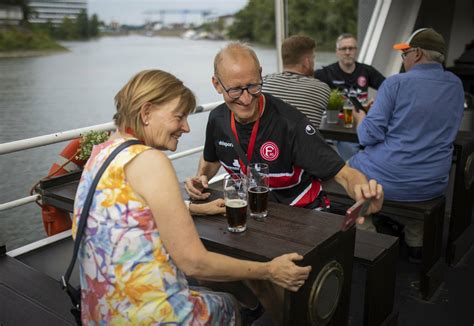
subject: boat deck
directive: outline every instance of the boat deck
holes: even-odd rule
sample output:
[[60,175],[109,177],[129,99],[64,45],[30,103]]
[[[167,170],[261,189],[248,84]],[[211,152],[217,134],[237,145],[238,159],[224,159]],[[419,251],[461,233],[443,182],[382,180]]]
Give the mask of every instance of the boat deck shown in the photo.
[[[72,241],[70,237],[29,253],[14,258],[0,254],[0,296],[2,304],[0,306],[0,325],[57,325],[74,324],[74,320],[69,311],[70,303],[66,293],[62,291],[58,280],[65,271],[72,252]],[[398,325],[472,325],[474,321],[474,307],[470,298],[474,290],[474,248],[473,246],[455,267],[447,267],[445,281],[428,302],[422,299],[419,290],[419,274],[421,266],[407,262],[406,248],[401,240],[398,262],[395,294],[394,313],[398,315]],[[354,264],[352,279],[349,325],[363,325],[363,301],[366,277],[364,270],[360,265]],[[66,192],[71,197],[75,192],[74,181],[62,188],[63,196]],[[266,313],[262,318],[256,321],[254,325],[272,325]],[[445,220],[445,247],[447,242],[449,219],[449,215]],[[78,284],[77,267],[71,283]],[[68,201],[65,206],[71,206]],[[446,252],[444,247],[442,253]]]

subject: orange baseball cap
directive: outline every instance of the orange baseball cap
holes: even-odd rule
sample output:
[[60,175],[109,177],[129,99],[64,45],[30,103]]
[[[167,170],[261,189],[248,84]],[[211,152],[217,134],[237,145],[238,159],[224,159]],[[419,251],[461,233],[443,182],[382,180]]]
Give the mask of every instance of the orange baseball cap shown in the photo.
[[445,42],[443,36],[431,28],[423,28],[415,31],[409,38],[406,42],[393,45],[393,49],[403,51],[412,48],[420,48],[422,49],[436,51],[444,55],[445,53]]

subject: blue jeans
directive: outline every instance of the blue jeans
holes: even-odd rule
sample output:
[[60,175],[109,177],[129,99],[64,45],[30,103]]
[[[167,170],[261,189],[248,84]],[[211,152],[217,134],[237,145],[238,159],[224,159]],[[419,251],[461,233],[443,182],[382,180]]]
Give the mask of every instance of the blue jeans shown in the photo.
[[360,145],[357,143],[341,141],[338,141],[336,145],[339,154],[344,161],[347,161],[360,150]]

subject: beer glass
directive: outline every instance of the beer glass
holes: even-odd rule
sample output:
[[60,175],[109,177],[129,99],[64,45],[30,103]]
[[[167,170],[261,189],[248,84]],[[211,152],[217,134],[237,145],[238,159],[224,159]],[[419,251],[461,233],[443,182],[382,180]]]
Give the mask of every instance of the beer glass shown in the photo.
[[238,233],[246,230],[247,212],[248,203],[247,198],[247,191],[245,181],[245,177],[243,178],[237,175],[227,175],[224,180],[224,197],[226,209],[226,214],[228,225],[228,230],[233,233]]
[[262,163],[253,163],[248,166],[247,171],[248,192],[249,208],[250,216],[258,220],[263,220],[267,216],[268,210],[267,211],[268,204],[269,182],[269,168],[268,164]]
[[354,107],[352,103],[349,98],[347,98],[343,105],[344,123],[344,127],[347,128],[352,128],[353,126],[353,111]]

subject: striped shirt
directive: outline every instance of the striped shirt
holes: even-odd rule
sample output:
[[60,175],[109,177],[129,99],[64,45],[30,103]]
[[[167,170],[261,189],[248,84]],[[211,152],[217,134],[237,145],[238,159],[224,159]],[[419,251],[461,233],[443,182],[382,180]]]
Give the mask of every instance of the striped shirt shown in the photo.
[[330,91],[329,86],[321,81],[310,76],[306,76],[291,72],[285,72],[281,73],[267,75],[263,79],[263,91],[271,94],[292,105],[305,114],[315,127],[319,127],[322,115],[326,108]]

